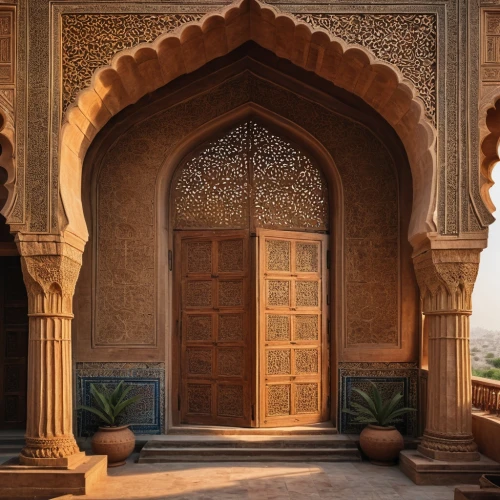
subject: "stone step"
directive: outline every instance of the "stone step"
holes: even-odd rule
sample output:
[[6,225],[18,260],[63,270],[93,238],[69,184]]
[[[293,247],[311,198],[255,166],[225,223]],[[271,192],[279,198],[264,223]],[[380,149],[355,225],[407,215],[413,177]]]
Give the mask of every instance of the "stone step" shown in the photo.
[[323,448],[336,449],[336,448],[357,449],[355,441],[349,438],[342,436],[290,436],[285,438],[278,436],[174,436],[168,435],[158,439],[149,440],[141,450],[145,453],[155,450],[161,450],[165,448],[180,448],[184,449],[199,448],[247,448],[270,449],[299,449],[310,448],[319,449]]
[[216,435],[239,435],[237,436],[249,435],[284,436],[335,435],[339,432],[328,422],[317,424],[312,424],[299,426],[285,427],[261,428],[241,428],[217,426],[189,425],[185,424],[173,427],[169,429],[169,435],[177,434],[180,435],[203,435],[207,434]]
[[294,449],[286,448],[222,448],[210,447],[206,448],[195,447],[191,448],[166,448],[142,450],[137,463],[202,462],[320,462],[336,462],[361,461],[360,452],[355,448],[298,448]]

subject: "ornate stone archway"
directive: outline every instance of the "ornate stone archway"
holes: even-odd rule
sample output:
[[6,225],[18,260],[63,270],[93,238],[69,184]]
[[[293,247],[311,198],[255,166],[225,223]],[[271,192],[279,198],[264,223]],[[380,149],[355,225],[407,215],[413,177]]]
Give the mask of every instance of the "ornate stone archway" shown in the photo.
[[436,131],[425,115],[424,106],[412,83],[405,79],[397,68],[377,59],[364,47],[349,44],[321,29],[315,29],[293,17],[255,0],[241,0],[216,13],[210,13],[200,20],[184,25],[174,32],[160,36],[153,44],[144,44],[117,54],[110,65],[95,72],[91,87],[81,92],[66,114],[66,122],[61,131],[60,172],[61,196],[67,221],[66,230],[86,241],[88,235],[81,204],[81,175],[83,158],[92,140],[109,119],[127,106],[138,101],[142,97],[184,74],[192,72],[212,60],[251,40],[302,68],[313,72],[338,86],[359,96],[382,115],[397,132],[407,151],[413,175],[413,210],[408,237],[414,246],[425,240],[427,233],[436,231],[433,215],[436,195],[436,156],[435,151]]

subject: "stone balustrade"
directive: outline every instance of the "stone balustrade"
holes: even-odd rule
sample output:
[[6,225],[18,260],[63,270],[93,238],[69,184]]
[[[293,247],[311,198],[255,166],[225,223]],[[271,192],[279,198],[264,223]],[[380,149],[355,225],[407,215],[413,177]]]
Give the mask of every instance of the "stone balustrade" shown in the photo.
[[494,414],[499,415],[500,413],[500,381],[493,380],[479,377],[472,377],[472,403],[474,408]]

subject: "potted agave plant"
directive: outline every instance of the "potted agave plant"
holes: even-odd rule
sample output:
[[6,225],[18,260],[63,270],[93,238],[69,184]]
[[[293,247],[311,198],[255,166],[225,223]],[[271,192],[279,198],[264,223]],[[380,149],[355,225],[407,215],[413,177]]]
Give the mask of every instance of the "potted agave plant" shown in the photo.
[[354,423],[368,424],[360,434],[360,447],[372,463],[379,465],[393,465],[404,447],[403,435],[391,424],[401,421],[400,417],[407,413],[417,410],[406,407],[402,408],[398,407],[403,397],[402,393],[396,393],[389,399],[384,402],[377,385],[372,382],[371,395],[357,388],[352,389],[364,400],[365,405],[355,402],[351,402],[351,408],[342,410],[343,412],[354,416]]
[[102,424],[91,440],[92,450],[95,454],[103,455],[107,455],[108,459],[108,467],[115,467],[123,465],[134,449],[135,445],[135,437],[128,425],[119,425],[121,416],[126,408],[140,399],[140,395],[127,398],[132,388],[131,386],[125,387],[122,380],[111,392],[105,389],[101,392],[91,383],[90,390],[95,402],[95,406],[88,406],[82,405],[77,408],[79,409],[91,412],[99,418]]

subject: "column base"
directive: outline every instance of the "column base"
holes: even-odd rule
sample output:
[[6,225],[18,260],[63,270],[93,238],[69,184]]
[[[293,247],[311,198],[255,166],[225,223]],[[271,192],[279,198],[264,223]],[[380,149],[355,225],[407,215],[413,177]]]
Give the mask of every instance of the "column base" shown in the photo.
[[479,479],[483,474],[490,473],[500,474],[500,464],[482,455],[479,455],[479,460],[467,461],[450,461],[434,460],[425,456],[414,450],[405,450],[400,453],[399,460],[399,464],[400,470],[406,474],[416,485],[435,485],[474,484],[478,484]]
[[480,460],[480,455],[476,444],[472,435],[468,436],[452,436],[436,434],[426,431],[423,436],[422,442],[417,449],[423,455],[432,459],[437,460],[453,462],[470,462]]
[[418,452],[427,457],[436,460],[450,462],[472,462],[480,460],[480,452],[450,452],[437,450],[427,449],[421,445],[417,447]]
[[78,495],[83,495],[91,493],[94,486],[96,484],[107,476],[107,456],[84,456],[84,461],[74,468],[62,468],[32,467],[19,464],[18,459],[11,459],[0,466],[0,499],[31,498],[42,496],[59,496],[67,494]]
[[81,464],[85,460],[86,456],[85,453],[80,451],[71,455],[67,457],[57,458],[36,458],[28,457],[21,455],[19,457],[19,464],[26,466],[44,467],[53,468],[68,468],[66,469],[74,468]]

